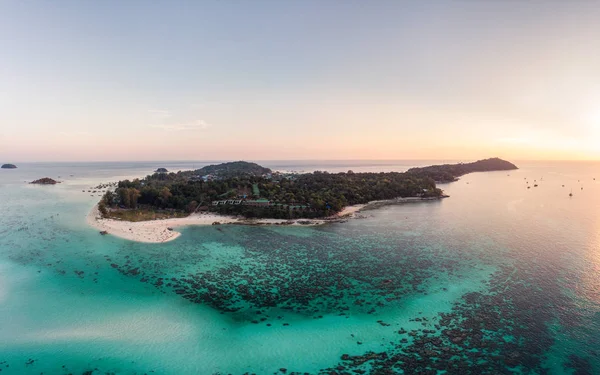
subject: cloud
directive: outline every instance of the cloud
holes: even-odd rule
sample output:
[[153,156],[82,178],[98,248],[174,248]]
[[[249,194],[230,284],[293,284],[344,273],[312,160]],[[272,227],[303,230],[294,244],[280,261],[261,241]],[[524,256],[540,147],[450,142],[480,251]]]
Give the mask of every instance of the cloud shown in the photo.
[[171,112],[168,110],[154,109],[152,109],[148,111],[148,113],[156,117],[163,118],[167,118],[172,116]]
[[170,124],[151,125],[150,127],[167,131],[189,131],[204,130],[212,126],[211,125],[202,120],[197,120],[195,121],[186,123]]

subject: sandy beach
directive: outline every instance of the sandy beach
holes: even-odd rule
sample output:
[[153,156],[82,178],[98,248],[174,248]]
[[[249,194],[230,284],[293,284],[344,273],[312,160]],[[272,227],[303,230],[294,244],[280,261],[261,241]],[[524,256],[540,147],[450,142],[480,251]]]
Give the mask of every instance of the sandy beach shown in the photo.
[[95,205],[87,216],[87,223],[100,231],[106,231],[111,235],[138,242],[153,243],[160,243],[170,241],[176,239],[180,234],[174,228],[191,225],[212,225],[215,221],[222,224],[238,222],[240,220],[236,218],[212,214],[193,214],[184,218],[178,218],[137,222],[132,222],[101,218],[97,205]]
[[132,222],[101,218],[96,204],[87,215],[87,223],[99,231],[105,231],[112,235],[133,241],[147,243],[160,243],[172,241],[182,234],[174,229],[181,227],[195,225],[211,225],[216,222],[223,224],[258,225],[277,225],[308,226],[321,225],[355,217],[361,210],[374,209],[386,205],[426,201],[432,199],[410,198],[399,198],[393,200],[377,201],[346,207],[336,215],[321,219],[296,219],[292,220],[278,219],[248,219],[240,217],[226,216],[210,213],[196,213],[187,217],[137,222]]
[[358,205],[346,207],[343,211],[332,217],[323,219],[297,219],[293,220],[275,219],[251,219],[207,213],[196,213],[184,218],[178,218],[137,222],[122,221],[118,220],[101,218],[96,204],[87,215],[87,223],[93,227],[100,231],[105,231],[112,235],[133,241],[148,243],[161,243],[171,241],[179,237],[181,233],[175,230],[175,228],[193,225],[211,225],[216,222],[224,224],[267,225],[300,225],[304,226],[313,225],[319,225],[345,218],[351,217],[366,205]]

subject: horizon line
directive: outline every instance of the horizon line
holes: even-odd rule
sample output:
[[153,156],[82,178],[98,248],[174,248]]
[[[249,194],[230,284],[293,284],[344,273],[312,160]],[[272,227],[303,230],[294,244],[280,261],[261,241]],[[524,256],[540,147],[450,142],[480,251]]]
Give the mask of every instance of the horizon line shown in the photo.
[[[7,164],[41,164],[64,163],[77,163],[81,164],[86,163],[149,163],[157,162],[170,163],[184,162],[185,163],[211,163],[216,162],[220,163],[241,161],[260,162],[338,162],[361,161],[375,162],[420,161],[452,161],[471,160],[475,161],[487,159],[496,157],[487,157],[485,158],[478,158],[474,159],[470,158],[447,158],[425,159],[239,159],[207,159],[203,160],[199,159],[168,159],[162,160],[158,159],[152,160],[90,160],[86,161],[68,160],[40,161],[15,161],[5,163]],[[600,159],[518,159],[510,159],[517,162],[600,162]],[[511,161],[507,158],[497,157],[504,160]]]

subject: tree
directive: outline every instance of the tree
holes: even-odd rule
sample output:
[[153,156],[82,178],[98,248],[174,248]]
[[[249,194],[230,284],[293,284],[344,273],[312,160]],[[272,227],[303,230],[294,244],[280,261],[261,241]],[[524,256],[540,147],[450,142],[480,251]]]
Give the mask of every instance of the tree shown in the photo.
[[134,188],[130,188],[129,191],[129,196],[130,208],[137,208],[137,204],[138,200],[141,195],[140,191]]
[[170,198],[173,196],[169,188],[165,186],[160,192],[159,194],[159,198],[162,207],[166,207]]
[[121,205],[127,208],[137,208],[137,202],[141,195],[140,191],[135,188],[127,188],[121,187],[116,190]]
[[109,207],[113,205],[115,200],[115,194],[111,191],[109,190],[108,192],[107,190],[103,197],[102,201],[104,202],[106,206],[110,206]]
[[127,208],[131,207],[131,203],[129,192],[129,188],[122,187],[118,189],[117,190],[117,194],[118,192],[120,204]]
[[104,200],[101,200],[99,204],[98,203],[98,208],[100,213],[102,217],[106,217],[108,215],[108,211]]
[[198,206],[198,202],[194,200],[195,201],[191,201],[187,206],[186,210],[188,213],[192,213],[195,212],[195,211]]

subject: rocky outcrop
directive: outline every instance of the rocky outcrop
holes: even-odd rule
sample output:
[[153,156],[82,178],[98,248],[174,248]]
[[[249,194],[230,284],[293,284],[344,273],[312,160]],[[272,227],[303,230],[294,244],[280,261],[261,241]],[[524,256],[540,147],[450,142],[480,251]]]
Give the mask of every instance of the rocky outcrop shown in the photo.
[[53,185],[59,183],[59,182],[50,178],[46,177],[44,178],[43,178],[30,182],[32,184]]
[[16,169],[17,167],[16,165],[12,164],[3,164],[0,168],[3,169]]

